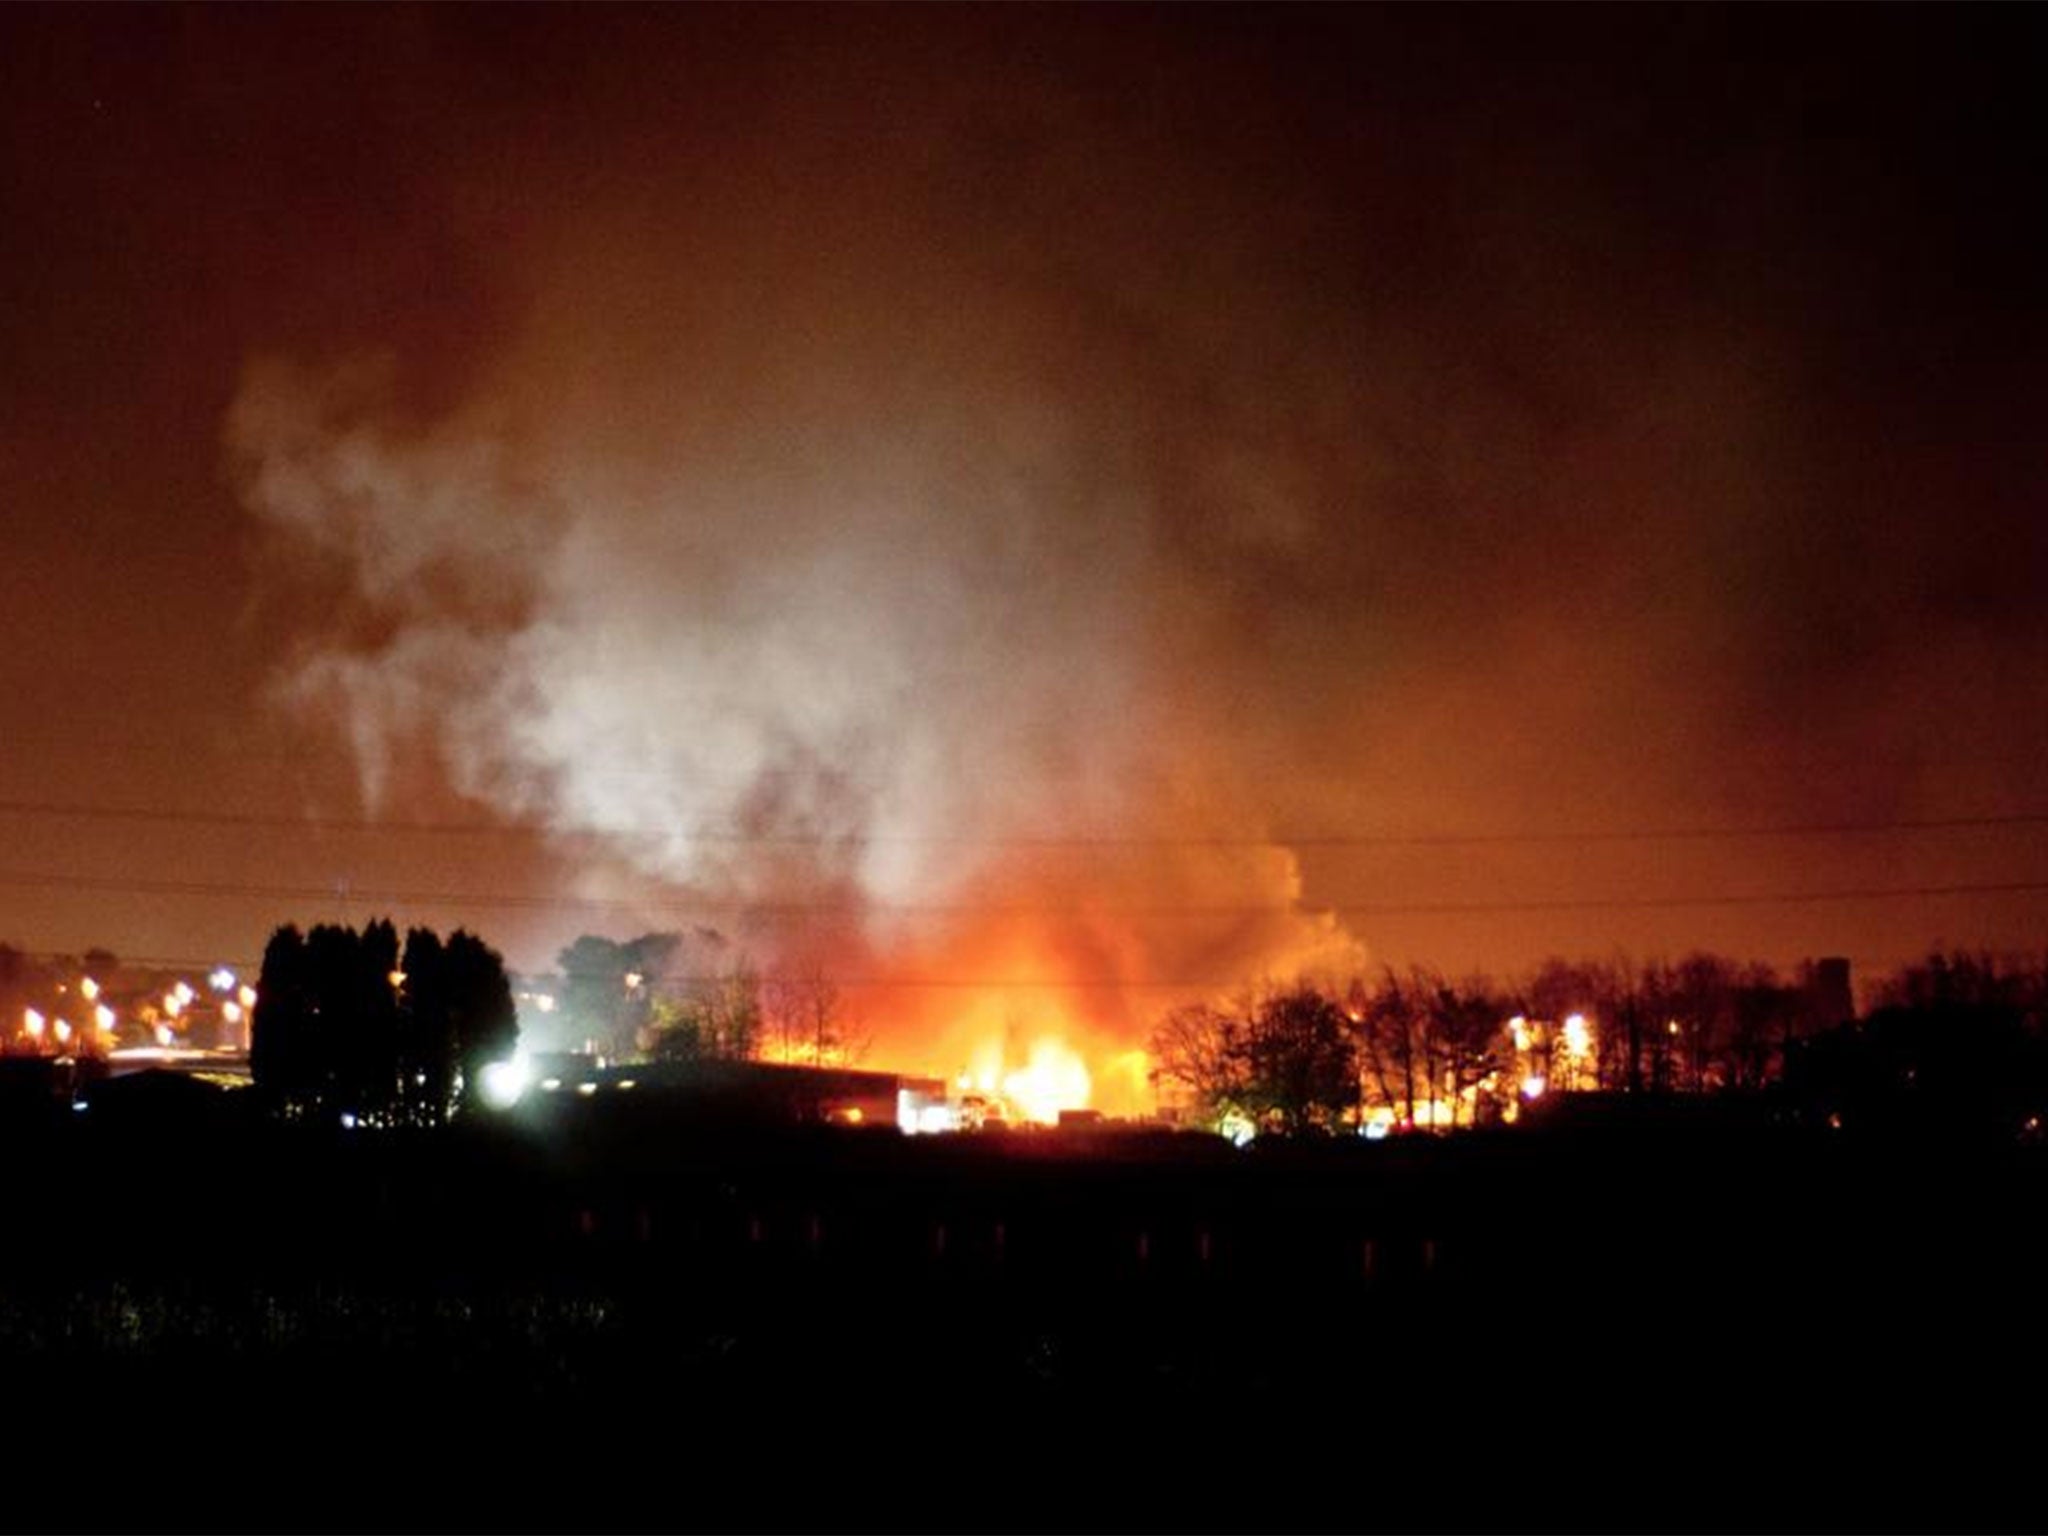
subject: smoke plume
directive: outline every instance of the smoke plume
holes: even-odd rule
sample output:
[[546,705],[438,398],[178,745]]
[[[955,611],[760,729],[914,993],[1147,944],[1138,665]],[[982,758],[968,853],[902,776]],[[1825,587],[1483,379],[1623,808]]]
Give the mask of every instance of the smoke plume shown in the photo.
[[[957,1016],[1056,1008],[1070,1025],[1130,1044],[1174,993],[1363,959],[1327,902],[1500,894],[1493,876],[1443,858],[1428,872],[1309,850],[1330,828],[1594,827],[1913,813],[1927,787],[1892,734],[1929,746],[1945,727],[1891,707],[1967,647],[1903,527],[1844,515],[1870,472],[1839,446],[1889,407],[1853,394],[1845,317],[1910,292],[1910,276],[1818,285],[1864,215],[1826,162],[1771,180],[1767,137],[1731,141],[1658,115],[1694,54],[1655,26],[1588,50],[1503,19],[1478,51],[1424,19],[1077,16],[1069,39],[1041,15],[804,14],[611,16],[548,40],[563,62],[511,112],[486,50],[436,78],[448,118],[492,135],[443,135],[429,178],[435,234],[492,293],[450,302],[503,323],[462,343],[412,326],[251,360],[226,428],[243,500],[265,528],[266,567],[315,595],[281,692],[345,723],[373,805],[397,792],[396,763],[423,752],[461,796],[574,841],[587,893],[651,879],[770,961],[787,956],[869,981],[877,1037],[931,1038]],[[1567,888],[1656,893],[1657,867],[1578,849]],[[2003,631],[2014,581],[1960,560],[1945,576]],[[1972,439],[1952,433],[1883,494],[1941,485]],[[1971,515],[2039,547],[2000,501]],[[2004,722],[2021,758],[2039,735]]]

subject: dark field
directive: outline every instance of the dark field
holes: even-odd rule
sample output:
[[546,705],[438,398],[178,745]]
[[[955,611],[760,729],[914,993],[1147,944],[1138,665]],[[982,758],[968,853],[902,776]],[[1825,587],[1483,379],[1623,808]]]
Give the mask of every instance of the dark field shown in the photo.
[[164,1528],[1586,1528],[2038,1528],[2047,1167],[2037,1149],[1877,1145],[1750,1124],[1631,1125],[1235,1152],[1212,1138],[1114,1133],[907,1140],[891,1131],[788,1133],[736,1125],[680,1130],[657,1102],[568,1105],[550,1117],[435,1135],[300,1132],[244,1120],[226,1095],[217,1114],[121,1124],[86,1116],[8,1134],[0,1341],[15,1506],[37,1526]]

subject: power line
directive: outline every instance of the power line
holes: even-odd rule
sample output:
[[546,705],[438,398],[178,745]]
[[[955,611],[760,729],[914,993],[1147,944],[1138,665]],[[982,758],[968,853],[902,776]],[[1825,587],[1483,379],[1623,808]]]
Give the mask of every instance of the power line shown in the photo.
[[1126,916],[1230,918],[1328,913],[1364,917],[1491,915],[1537,912],[1808,904],[1878,900],[2048,893],[2048,881],[1972,882],[1902,886],[1845,887],[1825,890],[1434,902],[1222,903],[1121,903],[1094,901],[1063,903],[902,903],[860,900],[837,902],[757,902],[739,898],[667,898],[581,897],[508,892],[427,891],[353,886],[348,883],[303,886],[122,877],[118,878],[0,869],[0,885],[116,893],[398,906],[466,906],[537,910],[586,910],[677,914],[726,913],[758,917],[858,916],[864,913],[945,916],[1057,916],[1087,913],[1112,913]]
[[[1257,978],[1130,979],[1102,976],[1069,976],[1058,979],[1009,977],[931,976],[831,976],[830,984],[839,989],[1048,992],[1220,990],[1241,987]],[[224,964],[252,983],[262,962],[219,957],[206,960],[123,956],[115,952],[122,966],[148,970],[201,972]],[[731,973],[703,972],[667,972],[653,979],[663,987],[714,987],[731,982]],[[56,951],[27,952],[29,958],[43,962],[78,961],[79,953]],[[517,973],[528,980],[563,972]]]
[[293,816],[270,813],[185,810],[159,807],[99,806],[70,802],[0,799],[0,815],[206,826],[300,832],[592,838],[644,838],[696,844],[777,847],[912,846],[1015,848],[1124,848],[1213,849],[1502,846],[1788,838],[2048,826],[2048,812],[2029,811],[1982,815],[1803,823],[1698,825],[1641,828],[1490,832],[1343,832],[1233,836],[1044,835],[986,836],[965,834],[891,835],[757,832],[644,826],[546,828],[479,821]]
[[[1028,993],[1234,991],[1279,978],[1242,972],[1228,977],[1137,978],[1069,974],[1055,979],[997,976],[831,976],[830,985],[843,991],[995,991]],[[222,964],[236,970],[241,979],[254,983],[262,962],[217,957],[205,960],[118,956],[121,966],[154,971],[202,973]],[[658,990],[722,986],[733,981],[731,972],[670,972],[657,977]],[[37,950],[27,957],[40,962],[77,961],[79,953]],[[514,972],[516,980],[537,981],[562,972]],[[1859,969],[1882,971],[1887,967],[1865,963]]]
[[1483,914],[1585,910],[1650,909],[1822,903],[1893,899],[1923,899],[1975,895],[2040,894],[2048,891],[2048,881],[2015,881],[1884,887],[1854,887],[1819,891],[1558,899],[1541,901],[1398,904],[1340,904],[1324,910],[1383,916]]
[[[995,991],[1035,993],[1233,991],[1278,978],[1248,972],[1224,977],[1141,978],[1068,974],[1056,978],[1036,977],[948,975],[830,976],[831,986],[848,991]],[[257,959],[214,956],[205,959],[124,955],[115,951],[120,967],[154,971],[203,973],[225,964],[246,981],[254,981],[262,963]],[[655,990],[724,986],[733,980],[732,972],[671,971],[649,978]],[[77,963],[85,951],[22,951],[31,961]],[[514,980],[531,982],[557,976],[567,980],[599,973],[549,970],[514,972]],[[1895,963],[1863,959],[1856,962],[1859,971],[1882,973]]]
[[477,834],[507,836],[533,836],[537,829],[485,822],[409,821],[363,818],[304,817],[262,813],[198,811],[148,807],[94,806],[63,802],[0,800],[0,815],[131,822],[325,833]]

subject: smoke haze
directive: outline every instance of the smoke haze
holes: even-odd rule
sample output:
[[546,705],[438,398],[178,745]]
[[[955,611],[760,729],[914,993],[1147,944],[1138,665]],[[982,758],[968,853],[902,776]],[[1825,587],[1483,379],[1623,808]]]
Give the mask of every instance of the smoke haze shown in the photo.
[[[408,193],[452,252],[465,330],[356,327],[247,361],[226,430],[240,496],[266,529],[264,570],[308,598],[280,692],[345,724],[371,804],[389,803],[408,752],[506,818],[584,835],[586,891],[630,873],[723,909],[761,954],[814,951],[867,975],[1106,977],[1139,985],[1084,1005],[1127,1040],[1169,987],[1365,961],[1337,906],[1492,895],[1668,892],[1667,849],[1545,850],[1521,862],[1345,856],[1316,842],[1333,829],[1577,830],[1912,817],[2023,800],[2047,745],[2048,644],[2028,616],[2042,560],[2040,457],[2009,394],[2040,317],[2029,306],[2002,335],[1934,283],[1945,263],[2016,293],[2003,253],[2018,216],[1949,187],[1944,96],[1887,123],[1867,115],[1884,73],[1916,67],[2005,96],[1972,50],[1842,60],[1794,26],[1767,67],[1739,64],[1747,18],[1619,18],[1588,51],[1578,20],[1322,15],[709,13],[492,20],[501,49],[471,48],[466,17],[417,24],[443,100],[393,106],[440,130]],[[1678,889],[1785,886],[1811,872],[1812,849],[1693,850]],[[1857,142],[1784,136],[1824,105]],[[1826,872],[1853,882],[1884,871],[1852,848]],[[1890,155],[1882,189],[1860,167],[1874,143]],[[535,87],[527,66],[555,46],[560,68]],[[1542,943],[1498,923],[1499,949]]]

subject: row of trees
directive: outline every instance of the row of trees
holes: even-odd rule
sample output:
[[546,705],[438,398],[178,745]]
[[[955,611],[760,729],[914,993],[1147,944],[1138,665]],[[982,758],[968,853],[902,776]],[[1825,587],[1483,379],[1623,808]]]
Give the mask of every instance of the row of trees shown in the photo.
[[516,1009],[501,955],[462,929],[444,941],[429,928],[410,929],[402,946],[393,923],[379,919],[358,930],[323,924],[304,934],[289,924],[275,931],[265,949],[251,1036],[250,1067],[256,1087],[276,1108],[293,1117],[352,1118],[370,1124],[440,1125],[468,1099],[486,1063],[510,1057],[517,1041]]
[[1866,1018],[1799,1042],[1788,1059],[1785,1076],[1786,1097],[1819,1123],[1880,1133],[2048,1141],[2048,958],[2031,964],[1957,952],[1905,968],[1873,989],[1873,1005]]
[[1559,1088],[1673,1092],[1752,1091],[1779,1077],[1793,1043],[1850,1016],[1845,966],[1823,961],[1788,981],[1767,967],[1700,953],[1674,963],[1550,961],[1522,980],[1504,985],[1484,975],[1457,979],[1424,967],[1246,994],[1228,1005],[1197,1004],[1175,1010],[1162,1021],[1151,1042],[1154,1083],[1205,1119],[1239,1116],[1252,1124],[1293,1131],[1367,1122],[1445,1127],[1502,1117],[1514,1103]]

